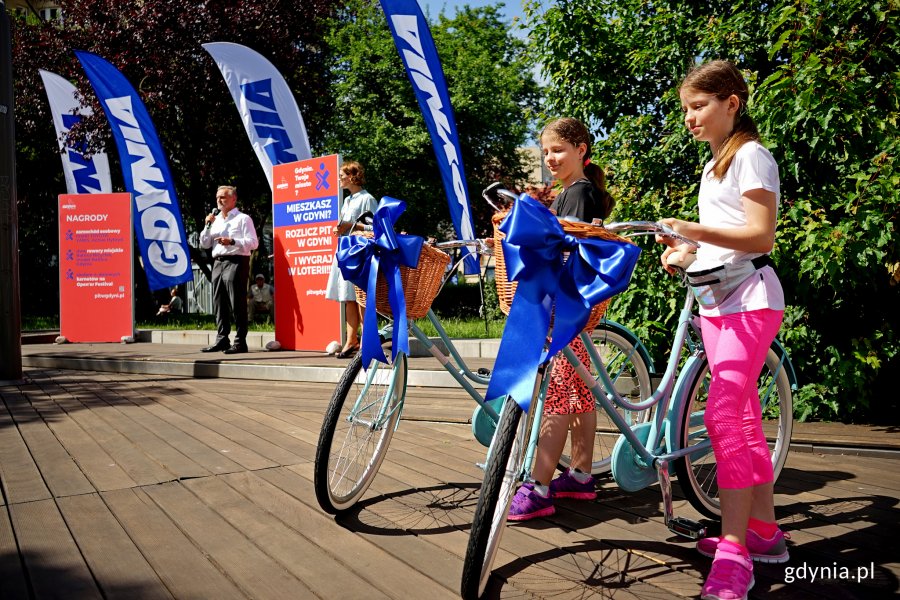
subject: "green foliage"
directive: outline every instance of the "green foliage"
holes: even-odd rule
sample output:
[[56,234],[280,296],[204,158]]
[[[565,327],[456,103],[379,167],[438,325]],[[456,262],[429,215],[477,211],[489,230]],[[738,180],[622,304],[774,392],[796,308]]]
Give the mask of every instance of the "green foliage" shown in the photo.
[[[593,124],[599,138],[594,157],[607,167],[611,189],[618,201],[614,219],[696,218],[695,199],[701,166],[709,159],[707,145],[693,143],[683,125],[676,88],[682,76],[698,59],[725,58],[738,63],[751,86],[750,112],[781,168],[782,202],[774,256],[789,305],[780,335],[790,353],[802,385],[795,398],[798,418],[883,421],[896,419],[896,395],[888,376],[900,366],[898,328],[900,265],[897,230],[900,139],[899,3],[895,0],[872,3],[861,0],[751,2],[746,0],[700,3],[670,0],[648,4],[640,0],[561,0],[551,3],[530,0],[525,8],[534,33],[531,43],[549,82],[547,113],[573,115]],[[676,287],[657,267],[659,250],[649,243],[630,291],[614,301],[609,316],[633,326],[658,354],[664,353],[680,300]]]
[[[65,19],[61,23],[22,18],[12,18],[19,236],[22,282],[22,306],[33,315],[58,311],[56,196],[65,192],[57,141],[39,69],[49,70],[73,81],[95,113],[73,128],[74,137],[90,135],[94,151],[103,142],[109,156],[114,191],[122,190],[121,170],[106,118],[72,50],[79,49],[95,52],[116,66],[137,89],[154,123],[168,158],[187,234],[195,231],[214,203],[215,188],[224,182],[238,186],[240,206],[261,229],[271,212],[271,190],[246,137],[241,120],[213,59],[201,47],[201,43],[225,40],[249,46],[269,58],[294,90],[313,144],[320,140],[327,104],[321,95],[301,92],[324,87],[326,75],[322,40],[325,18],[334,13],[333,3],[325,0],[305,0],[302,11],[292,3],[274,3],[264,0],[221,2],[178,0],[143,0],[139,2],[58,0]],[[137,315],[149,317],[157,310],[139,262],[135,267]]]

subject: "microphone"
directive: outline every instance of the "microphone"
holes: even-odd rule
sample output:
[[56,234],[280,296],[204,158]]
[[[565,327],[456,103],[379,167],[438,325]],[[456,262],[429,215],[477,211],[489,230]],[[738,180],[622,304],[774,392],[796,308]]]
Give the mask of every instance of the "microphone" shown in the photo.
[[[217,216],[220,212],[218,208],[214,207],[211,212],[212,216]],[[207,229],[211,227],[212,223],[211,222],[207,222],[206,227]]]

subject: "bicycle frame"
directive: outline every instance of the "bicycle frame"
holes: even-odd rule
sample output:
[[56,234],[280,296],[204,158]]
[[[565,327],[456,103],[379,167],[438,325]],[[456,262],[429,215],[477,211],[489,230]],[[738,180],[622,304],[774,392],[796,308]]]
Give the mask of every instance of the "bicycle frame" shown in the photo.
[[[409,322],[409,328],[412,333],[425,347],[428,351],[445,369],[457,382],[482,408],[496,423],[499,419],[499,415],[478,390],[469,381],[484,385],[489,384],[489,378],[483,377],[471,371],[442,326],[433,311],[429,309],[427,316],[429,320],[435,328],[441,340],[445,345],[451,357],[445,355],[415,323]],[[451,364],[451,358],[455,364]]]
[[[630,403],[618,393],[598,353],[590,342],[590,337],[584,333],[580,335],[587,348],[591,361],[598,372],[599,376],[596,380],[570,348],[566,347],[563,353],[621,432],[634,447],[645,467],[651,467],[660,456],[652,453],[648,448],[658,448],[666,435],[664,424],[669,417],[673,403],[672,399],[678,396],[674,392],[680,380],[684,380],[684,374],[690,372],[690,364],[703,356],[701,348],[695,346],[691,351],[688,361],[679,372],[678,366],[683,350],[687,344],[689,330],[696,327],[692,313],[693,295],[689,290],[685,297],[685,304],[680,314],[666,368],[658,386],[649,399],[638,403]],[[658,405],[651,427],[649,440],[646,445],[638,440],[632,429],[619,412],[615,410],[615,406],[627,411],[643,411]],[[672,459],[679,457],[673,454],[663,456]]]

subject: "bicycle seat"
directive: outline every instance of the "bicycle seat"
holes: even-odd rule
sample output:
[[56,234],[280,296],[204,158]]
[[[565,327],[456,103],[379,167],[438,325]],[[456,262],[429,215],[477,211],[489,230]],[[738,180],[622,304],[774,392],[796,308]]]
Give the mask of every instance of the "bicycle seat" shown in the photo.
[[666,259],[668,265],[686,270],[696,259],[696,253],[677,251],[670,254]]

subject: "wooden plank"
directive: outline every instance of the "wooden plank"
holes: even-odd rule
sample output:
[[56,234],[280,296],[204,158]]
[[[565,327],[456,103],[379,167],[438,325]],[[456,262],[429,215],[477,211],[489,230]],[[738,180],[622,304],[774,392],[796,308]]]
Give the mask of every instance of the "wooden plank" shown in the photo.
[[45,483],[53,496],[57,497],[92,492],[94,488],[75,462],[73,458],[50,430],[39,415],[24,396],[5,396],[6,404],[32,457],[38,468]]
[[115,428],[149,457],[160,465],[173,477],[179,479],[205,476],[212,473],[140,423],[143,411],[139,407],[129,404],[120,408],[114,405],[114,398],[109,403],[103,399],[108,395],[102,390],[95,398],[81,398],[82,403],[101,418],[111,427]]
[[[484,459],[485,449],[473,440],[468,425],[428,421],[443,414],[470,414],[474,403],[456,390],[411,390],[407,411],[378,476],[361,504],[336,520],[320,511],[311,486],[313,464],[309,461],[249,473],[233,462],[234,473],[220,477],[101,494],[132,543],[168,591],[176,598],[263,597],[248,588],[244,573],[262,556],[269,566],[309,585],[294,589],[307,596],[336,597],[335,575],[345,569],[346,589],[363,590],[367,584],[376,596],[397,598],[456,597],[462,561],[482,473],[474,464]],[[487,598],[661,598],[695,596],[710,564],[688,541],[672,537],[664,526],[657,487],[635,494],[623,493],[610,479],[603,479],[598,502],[559,501],[556,516],[507,528]],[[792,536],[790,566],[876,565],[875,579],[852,586],[834,582],[785,581],[785,565],[759,565],[753,598],[883,598],[896,594],[900,564],[884,551],[897,535],[898,474],[889,460],[792,453],[783,480],[776,486],[778,513]],[[164,431],[190,441],[193,449],[221,458],[215,449],[164,420],[215,434],[218,429],[201,426],[185,412],[166,409],[166,404],[181,405],[263,439],[300,457],[314,448],[330,386],[279,382],[277,386],[237,380],[225,397],[214,390],[223,383],[179,378],[43,372],[39,394],[74,413],[81,411],[130,439],[135,430],[148,432],[139,447],[149,457],[158,444],[193,460],[186,444],[177,449]],[[58,500],[67,517],[84,510],[83,524],[70,527],[88,565],[95,566],[93,532],[81,533],[91,523],[90,506],[103,511],[95,495]],[[222,547],[226,544],[252,552],[248,565],[242,565]],[[676,514],[697,517],[675,484]],[[32,409],[22,423],[33,438],[36,424],[53,436]],[[181,490],[158,504],[147,495],[171,486]],[[115,529],[112,515],[97,525],[97,535]],[[105,595],[112,574],[94,573]],[[109,549],[107,570],[119,569],[115,552]],[[65,404],[73,397],[82,403],[81,409]],[[205,584],[210,575],[220,584]],[[126,542],[113,536],[113,546]]]
[[881,426],[835,423],[811,422],[795,422],[791,438],[798,443],[812,443],[817,445],[890,447],[900,449],[900,436],[893,435],[889,426]]
[[97,490],[119,489],[136,486],[135,481],[119,466],[114,458],[107,452],[69,415],[44,392],[28,394],[28,398],[34,408],[44,419],[50,429],[66,450],[75,460],[81,470]]
[[116,465],[126,474],[136,487],[175,479],[175,475],[166,470],[108,422],[101,418],[99,411],[92,410],[80,401],[80,396],[56,395],[53,400],[106,454],[114,460]]
[[251,470],[302,461],[303,459],[271,442],[267,438],[247,429],[245,421],[241,421],[241,426],[237,426],[229,420],[232,415],[215,406],[210,406],[208,393],[199,396],[179,397],[160,396],[158,400],[160,404],[190,419],[223,437],[245,455],[244,466]]
[[10,503],[24,502],[43,499],[49,499],[51,496],[20,432],[4,404],[0,403],[0,481],[3,487],[3,496],[0,500],[0,504],[5,504],[7,498]]
[[[441,483],[442,478],[430,478],[401,465],[391,463],[376,479],[371,488],[375,496],[360,505],[359,509],[337,519],[342,525],[363,535],[377,536],[382,547],[411,564],[424,568],[435,562],[435,551],[426,552],[418,548],[413,553],[404,533],[420,538],[441,549],[441,554],[454,557],[453,562],[462,561],[468,541],[468,534],[477,496],[472,489],[457,489],[454,484]],[[495,564],[496,576],[507,580],[503,590],[507,593],[535,593],[535,589],[553,588],[553,596],[587,598],[604,594],[587,581],[582,581],[572,575],[575,571],[598,577],[619,579],[619,572],[613,573],[606,567],[592,563],[576,552],[551,545],[545,539],[546,528],[541,526],[541,534],[523,545],[518,532],[507,533]],[[630,578],[628,591],[616,590],[624,598],[669,598],[667,590],[641,583]],[[451,589],[459,589],[460,568],[436,569],[434,576]],[[522,559],[522,554],[529,545],[533,548],[532,553],[541,559]],[[296,473],[305,470],[307,465],[299,465],[290,469]],[[401,473],[402,481],[394,478],[385,471]],[[398,494],[392,490],[407,488]]]
[[0,513],[0,557],[4,557],[0,561],[0,600],[17,600],[28,597],[29,593],[21,555],[19,553],[17,544],[7,509],[5,507]]
[[[214,473],[222,473],[239,471],[247,468],[254,469],[275,466],[273,462],[267,460],[255,453],[250,451],[217,432],[172,409],[157,400],[152,404],[143,404],[142,408],[162,422],[155,424],[154,432],[171,442],[177,441],[179,450],[198,461]],[[193,452],[190,448],[194,448],[197,452]],[[218,454],[218,459],[212,458]],[[172,434],[171,439],[168,434]]]
[[296,529],[302,527],[305,535],[364,578],[383,593],[397,599],[416,598],[426,598],[436,600],[440,598],[458,598],[457,591],[448,589],[433,580],[433,574],[430,570],[422,572],[409,566],[403,559],[380,549],[385,540],[379,537],[368,539],[342,527],[336,527],[333,520],[320,511],[314,497],[314,491],[309,481],[286,468],[280,468],[256,472],[256,476],[313,509],[314,517],[301,520],[307,512],[297,514],[280,510],[285,501],[265,508]]
[[99,586],[105,599],[140,600],[172,599],[171,595],[153,569],[97,494],[88,494],[58,499],[58,506]]
[[58,598],[101,599],[102,595],[93,577],[55,504],[52,500],[41,500],[9,506],[12,524],[19,543],[19,549],[26,568],[31,587],[36,598]]
[[144,490],[166,513],[190,539],[222,569],[249,596],[274,600],[308,597],[311,592],[302,582],[254,545],[242,534],[179,483],[170,483],[151,487]]
[[[305,527],[296,530],[264,508],[271,505],[271,489],[249,473],[239,473],[216,478],[208,478],[186,482],[185,486],[224,518],[258,548],[272,558],[293,575],[306,584],[318,598],[386,598],[344,564],[331,558],[328,547],[322,548],[306,537],[304,531]],[[288,503],[279,507],[281,513],[287,512],[293,515],[310,511],[309,507],[291,498]],[[301,517],[299,523],[305,523],[306,519]]]
[[259,453],[282,465],[311,460],[315,452],[315,446],[298,439],[290,433],[297,428],[273,418],[264,413],[236,402],[211,393],[205,393],[200,396],[192,396],[188,399],[183,397],[178,399],[192,408],[223,421],[235,429],[231,430],[240,432],[239,439],[249,444]]
[[243,600],[250,597],[239,590],[224,572],[187,538],[173,521],[140,489],[105,492],[101,494],[106,504],[169,591],[175,598],[188,598],[226,600]]
[[[225,473],[241,470],[241,466],[230,459],[220,451],[207,445],[166,420],[169,413],[164,408],[160,411],[154,410],[155,400],[148,404],[146,395],[136,399],[137,391],[119,386],[115,391],[108,390],[103,399],[107,404],[148,431],[180,454],[189,457],[204,471],[192,475],[193,467],[186,467],[183,477],[200,476],[210,473]],[[114,399],[121,398],[120,402]]]

